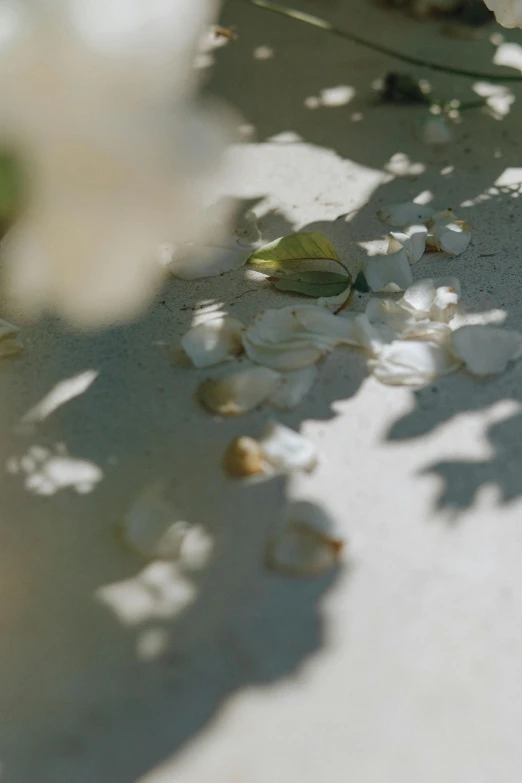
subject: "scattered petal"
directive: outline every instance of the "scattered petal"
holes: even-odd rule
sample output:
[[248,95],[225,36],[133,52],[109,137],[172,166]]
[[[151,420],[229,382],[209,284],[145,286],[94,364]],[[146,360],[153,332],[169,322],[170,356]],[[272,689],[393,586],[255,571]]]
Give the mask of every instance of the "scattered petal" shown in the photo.
[[296,503],[290,511],[282,530],[270,538],[267,545],[266,558],[267,568],[278,573],[295,577],[314,577],[326,573],[339,565],[344,543],[342,539],[332,537],[328,532],[330,521],[322,511],[311,504]]
[[391,342],[396,336],[395,332],[385,323],[372,324],[365,313],[356,316],[355,323],[356,329],[356,333],[358,340],[357,345],[365,350],[372,357],[378,357],[383,346]]
[[231,317],[222,315],[191,328],[181,339],[181,346],[186,355],[190,358],[195,367],[201,368],[211,366],[234,358],[243,352],[242,335],[244,327],[240,321]]
[[466,325],[456,330],[452,335],[452,349],[455,355],[462,359],[468,370],[472,373],[479,376],[487,376],[497,374],[506,369],[508,363],[517,360],[522,354],[522,334],[518,331],[500,328],[488,325]]
[[376,361],[373,362],[373,374],[382,383],[392,385],[422,386],[431,382],[439,376],[447,374],[457,369],[460,363],[450,352],[446,346],[431,342],[412,340],[397,340],[383,347]]
[[398,228],[402,228],[410,225],[424,223],[432,217],[434,213],[434,209],[428,205],[417,204],[413,202],[404,202],[390,205],[376,212],[380,220],[392,227]]
[[401,331],[401,337],[405,340],[410,339],[430,341],[436,343],[444,344],[448,343],[452,333],[451,328],[445,323],[425,319],[419,320],[411,318]]
[[228,475],[237,478],[259,474],[267,476],[284,473],[292,473],[297,470],[303,470],[309,472],[314,469],[317,463],[317,452],[313,443],[297,432],[277,422],[273,421],[268,423],[262,437],[258,440],[245,436],[233,440],[227,448],[223,457],[223,468]]
[[238,478],[265,473],[265,468],[261,448],[258,442],[253,438],[246,436],[242,436],[235,439],[230,443],[225,452],[223,458],[223,470],[231,477]]
[[263,457],[270,467],[271,471],[279,473],[288,473],[298,470],[309,471],[313,470],[317,463],[317,452],[313,443],[299,433],[277,422],[269,422],[263,435],[259,442]]
[[296,370],[314,364],[337,345],[345,343],[352,344],[354,339],[353,321],[337,317],[325,309],[312,305],[300,305],[268,310],[257,315],[247,328],[243,336],[243,343],[247,354],[252,361],[283,371]]
[[186,280],[192,280],[216,276],[228,272],[237,270],[245,264],[247,257],[245,250],[240,248],[235,241],[220,246],[182,245],[177,246],[171,245],[163,245],[160,250],[160,263],[167,268],[170,273],[176,277]]
[[272,406],[281,410],[288,410],[296,407],[306,396],[314,384],[318,374],[315,366],[311,366],[281,374],[282,381],[281,384],[269,398],[268,401]]
[[281,377],[279,373],[265,367],[248,367],[220,377],[208,379],[201,384],[198,390],[198,399],[205,408],[211,412],[224,416],[240,415],[254,409],[270,396],[281,382]]
[[372,291],[401,291],[406,289],[413,281],[413,276],[406,251],[403,247],[401,250],[387,255],[375,256],[366,259],[365,264],[364,273],[369,286]]
[[440,278],[428,278],[417,281],[408,288],[397,304],[406,311],[417,318],[426,319],[448,323],[454,316],[458,306],[460,291],[460,281],[456,278],[450,277]]
[[442,223],[437,223],[433,226],[432,233],[433,240],[438,249],[454,256],[461,255],[467,248],[471,240],[471,235],[470,226],[463,221],[456,221],[444,224]]
[[428,229],[423,225],[414,225],[405,229],[404,232],[390,232],[391,238],[389,244],[388,253],[395,253],[404,247],[410,264],[415,264],[421,259],[425,251]]
[[259,474],[268,475],[289,473],[299,470],[308,472],[314,469],[317,463],[317,454],[314,444],[306,438],[293,430],[276,422],[269,422],[262,437],[258,440],[247,436],[242,436],[233,440],[226,449],[223,459],[223,468],[230,477],[245,477]]

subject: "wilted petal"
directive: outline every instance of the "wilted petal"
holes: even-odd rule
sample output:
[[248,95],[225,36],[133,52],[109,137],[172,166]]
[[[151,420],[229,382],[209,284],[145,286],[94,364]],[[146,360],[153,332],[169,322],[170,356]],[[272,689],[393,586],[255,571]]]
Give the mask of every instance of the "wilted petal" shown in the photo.
[[264,311],[256,316],[248,326],[243,336],[243,343],[247,354],[252,361],[283,371],[297,370],[313,364],[339,344],[349,344],[353,342],[353,320],[338,317],[327,311],[314,305],[302,305]]
[[223,467],[226,473],[232,477],[244,477],[259,474],[269,475],[294,472],[299,470],[310,471],[317,465],[317,454],[314,444],[306,438],[293,430],[276,422],[269,422],[262,437],[257,440],[247,436],[242,436],[233,440],[226,449],[223,459]]
[[462,254],[467,248],[471,240],[471,233],[469,225],[462,221],[455,221],[445,224],[441,223],[437,223],[433,226],[432,231],[433,240],[438,248],[443,251],[454,256]]
[[288,410],[297,406],[306,396],[314,384],[318,374],[315,366],[311,366],[289,372],[281,373],[282,380],[280,385],[269,398],[268,402],[276,408],[283,410]]
[[404,232],[390,232],[391,237],[388,249],[388,253],[395,253],[404,247],[410,264],[416,264],[422,257],[426,247],[426,240],[428,233],[428,229],[423,225],[414,225],[405,229]]
[[500,328],[488,325],[466,325],[456,330],[452,335],[452,350],[456,356],[462,359],[468,370],[475,375],[482,376],[494,375],[503,371],[509,362],[516,361],[522,354],[522,334],[518,331]]
[[270,422],[259,442],[263,458],[275,472],[287,473],[297,470],[311,471],[317,463],[317,452],[313,443],[302,435],[287,427],[277,422]]
[[460,283],[457,278],[447,277],[427,278],[414,282],[406,291],[397,304],[413,316],[423,319],[430,319],[447,323],[455,314],[459,300],[460,288]]
[[219,316],[193,327],[181,338],[181,347],[196,367],[200,368],[214,365],[224,361],[232,359],[243,352],[242,335],[244,327],[240,320],[227,316]]
[[338,567],[344,544],[342,540],[334,537],[328,532],[331,525],[329,518],[319,508],[308,503],[296,503],[288,512],[286,521],[281,531],[268,540],[266,555],[266,564],[269,569],[281,574],[296,577],[316,577]]
[[429,383],[439,376],[447,374],[458,368],[460,361],[453,356],[446,346],[427,341],[405,340],[397,340],[383,347],[377,359],[373,364],[373,373],[380,382],[390,385],[402,385],[421,386]]
[[434,213],[434,209],[428,205],[423,205],[412,202],[394,203],[376,212],[379,219],[392,227],[401,228],[411,225],[424,223],[432,217]]
[[240,415],[254,409],[263,402],[274,392],[281,382],[281,377],[279,373],[265,367],[248,367],[220,377],[208,379],[201,384],[198,390],[198,398],[204,407],[211,412],[225,416]]
[[366,259],[364,271],[367,282],[371,290],[376,292],[381,291],[404,291],[413,281],[413,276],[405,249],[403,248],[397,252],[385,255],[371,257]]

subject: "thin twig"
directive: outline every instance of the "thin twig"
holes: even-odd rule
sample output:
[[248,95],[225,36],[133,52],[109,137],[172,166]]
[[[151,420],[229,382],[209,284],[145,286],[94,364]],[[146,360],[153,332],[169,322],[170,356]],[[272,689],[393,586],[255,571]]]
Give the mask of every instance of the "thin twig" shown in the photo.
[[500,82],[522,82],[522,75],[508,74],[504,75],[494,74],[463,68],[455,68],[399,52],[391,48],[364,38],[356,34],[340,28],[325,20],[267,0],[241,0],[245,3],[315,27],[338,36],[382,54],[395,58],[409,64],[444,73],[481,80]]

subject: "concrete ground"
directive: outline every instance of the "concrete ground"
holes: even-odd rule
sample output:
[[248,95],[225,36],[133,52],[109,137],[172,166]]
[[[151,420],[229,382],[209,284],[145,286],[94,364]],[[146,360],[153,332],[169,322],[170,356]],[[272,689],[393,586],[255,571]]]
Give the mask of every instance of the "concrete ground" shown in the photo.
[[[225,479],[219,464],[224,447],[237,433],[257,434],[271,414],[266,408],[238,420],[215,420],[197,407],[193,391],[204,373],[172,361],[170,348],[191,322],[194,307],[221,305],[240,319],[293,300],[243,272],[193,283],[171,280],[141,321],[96,335],[80,335],[51,320],[24,329],[25,354],[2,365],[0,538],[0,783],[370,783],[518,783],[522,766],[522,362],[487,383],[456,373],[420,391],[386,387],[367,377],[363,360],[354,352],[338,350],[325,361],[316,387],[300,407],[278,418],[308,435],[321,451],[321,466],[312,475],[245,486]],[[383,234],[375,213],[381,205],[429,192],[440,207],[452,206],[474,226],[473,246],[459,259],[428,257],[415,267],[415,276],[458,274],[469,321],[502,322],[522,330],[520,244],[522,229],[517,183],[522,183],[520,86],[511,86],[516,100],[502,119],[480,110],[464,112],[453,143],[437,151],[422,142],[423,108],[378,104],[371,84],[388,69],[405,70],[431,81],[437,95],[469,100],[473,80],[418,70],[306,25],[230,0],[223,11],[223,24],[236,24],[239,38],[219,50],[208,88],[240,109],[246,145],[231,151],[239,170],[233,193],[257,211],[267,238],[304,228],[324,231],[356,268],[368,243]],[[125,549],[113,528],[141,487],[163,478],[185,518],[204,525],[215,544],[214,557],[206,570],[144,586],[141,559]],[[489,30],[478,42],[443,38],[437,23],[422,24],[362,0],[303,2],[298,6],[402,51],[448,64],[496,72]],[[349,544],[346,565],[331,576],[299,582],[263,570],[263,545],[289,499],[309,500],[326,509]],[[519,31],[504,31],[505,41],[522,43]],[[516,187],[495,188],[500,178]]]

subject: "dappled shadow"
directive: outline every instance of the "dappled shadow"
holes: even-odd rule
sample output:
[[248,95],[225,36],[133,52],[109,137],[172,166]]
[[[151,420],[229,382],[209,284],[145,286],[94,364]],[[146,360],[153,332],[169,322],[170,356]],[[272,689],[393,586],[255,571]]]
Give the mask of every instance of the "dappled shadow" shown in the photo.
[[[212,420],[195,403],[194,390],[206,374],[173,362],[172,347],[201,306],[221,306],[245,321],[260,310],[297,301],[242,271],[210,280],[169,281],[146,316],[134,324],[82,337],[49,320],[24,330],[25,355],[2,368],[2,430],[1,459],[12,470],[1,477],[0,591],[9,598],[0,609],[1,740],[2,781],[131,783],[176,752],[205,727],[231,695],[248,686],[265,684],[295,675],[306,660],[326,647],[321,603],[340,574],[303,583],[277,577],[262,568],[266,536],[280,520],[289,490],[282,478],[252,485],[228,481],[219,467],[223,451],[233,436],[258,434],[274,412],[264,408],[238,420]],[[506,310],[509,325],[521,327],[518,204],[513,191],[488,192],[505,169],[518,166],[521,109],[517,103],[501,122],[481,111],[463,114],[452,145],[436,151],[421,141],[425,109],[380,104],[371,83],[393,64],[385,58],[237,2],[226,5],[223,22],[238,26],[239,38],[219,52],[211,89],[236,105],[290,180],[286,191],[273,164],[262,187],[262,161],[256,161],[256,185],[250,185],[251,167],[244,167],[244,205],[257,207],[266,239],[298,229],[325,231],[355,270],[366,253],[361,244],[383,234],[374,212],[384,203],[408,199],[428,190],[440,206],[454,206],[476,226],[472,248],[460,259],[426,257],[415,269],[415,276],[458,274],[470,311]],[[203,526],[215,544],[208,568],[185,575],[191,600],[163,616],[153,608],[148,618],[126,623],[100,596],[100,589],[130,583],[144,568],[142,560],[125,549],[113,530],[130,502],[149,483],[163,478],[184,517]],[[437,507],[468,508],[483,484],[495,484],[505,502],[519,496],[520,414],[490,423],[485,433],[492,454],[475,462],[457,458],[418,468],[420,472],[435,472],[444,483]],[[460,373],[411,395],[413,407],[383,436],[390,441],[415,440],[465,412],[486,410],[502,399],[519,401],[520,370],[517,365],[500,377],[482,384]],[[322,363],[317,384],[300,407],[277,417],[297,429],[305,421],[328,421],[336,417],[336,403],[356,398],[367,375],[366,362],[356,351],[339,349]],[[61,456],[90,465],[98,481],[51,481],[40,465]],[[19,428],[22,418],[66,379],[94,378],[27,427]],[[469,81],[437,76],[433,88],[444,97],[473,98]],[[500,226],[491,226],[491,208],[505,215]],[[281,202],[269,199],[272,180],[276,182]],[[399,40],[414,28],[400,21]],[[342,12],[341,3],[323,3],[324,8]],[[397,176],[397,154],[408,163]],[[365,299],[358,296],[353,306],[363,308]]]

